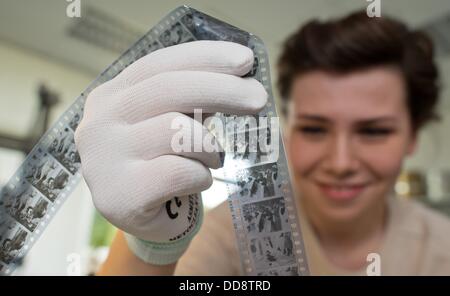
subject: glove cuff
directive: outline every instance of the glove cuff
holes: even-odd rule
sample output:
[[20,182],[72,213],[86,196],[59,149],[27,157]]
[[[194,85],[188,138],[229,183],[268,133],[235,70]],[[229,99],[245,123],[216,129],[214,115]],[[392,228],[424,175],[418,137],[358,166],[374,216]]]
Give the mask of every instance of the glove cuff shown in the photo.
[[167,265],[176,262],[183,254],[187,249],[194,236],[198,233],[203,221],[203,207],[200,201],[199,215],[194,229],[186,236],[176,241],[165,243],[148,241],[140,239],[128,233],[124,233],[129,249],[139,258],[145,262],[156,265]]

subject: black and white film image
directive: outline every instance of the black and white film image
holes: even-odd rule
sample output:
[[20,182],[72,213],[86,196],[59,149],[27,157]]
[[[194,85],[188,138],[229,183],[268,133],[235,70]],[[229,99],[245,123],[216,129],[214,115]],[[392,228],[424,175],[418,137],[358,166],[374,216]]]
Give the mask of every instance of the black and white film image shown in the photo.
[[57,137],[53,140],[51,145],[49,151],[67,170],[74,174],[78,171],[81,165],[81,161],[75,145],[73,132],[67,128],[65,128],[58,133]]
[[57,198],[60,191],[64,189],[69,179],[69,174],[61,166],[57,161],[52,158],[49,154],[41,152],[33,155],[25,170],[24,175],[27,181],[28,181],[52,202]]
[[298,267],[296,266],[289,266],[287,267],[280,268],[278,269],[274,269],[262,272],[260,272],[256,275],[261,276],[298,276]]
[[259,124],[258,117],[257,115],[240,116],[232,115],[233,116],[228,116],[226,117],[226,121],[227,133],[229,134],[234,133],[238,133],[243,132],[247,130],[253,129],[257,129]]
[[49,202],[34,189],[30,185],[22,184],[17,191],[11,192],[7,192],[4,196],[3,200],[0,202],[0,206],[3,206],[7,213],[29,230],[32,231],[36,228],[40,220],[47,212]]
[[249,42],[249,34],[235,27],[208,16],[195,11],[191,11],[191,12],[182,17],[181,21],[190,31],[194,35],[196,39],[201,40],[215,40],[230,41],[241,44],[247,46]]
[[289,220],[283,197],[280,197],[272,199],[257,202],[245,204],[242,207],[243,218],[249,235],[254,235],[262,233],[267,233],[280,231],[289,227]]
[[247,166],[244,164],[256,164],[272,162],[276,162],[278,158],[278,153],[279,145],[275,142],[271,142],[270,134],[270,130],[268,129],[263,132],[260,128],[259,130],[248,130],[244,132],[231,135],[228,139],[228,143],[232,146],[229,151],[227,160],[231,161],[231,160],[240,162],[239,166]]
[[282,232],[280,233],[276,233],[258,238],[251,239],[250,245],[250,249],[254,263],[255,269],[263,269],[295,264],[295,257],[293,253],[293,243],[291,237],[290,232]]
[[26,241],[28,233],[17,224],[10,223],[5,226],[11,229],[2,229],[0,225],[0,260],[7,264],[8,264],[19,258],[17,258],[19,254],[21,249],[24,245]]
[[278,167],[276,163],[270,163],[241,170],[238,171],[236,175],[237,177],[237,191],[240,198],[253,198],[270,197],[282,194],[282,189],[281,180],[279,180]]
[[152,42],[147,45],[148,49],[147,53],[155,51],[163,47],[156,41],[154,41]]
[[227,134],[238,133],[242,133],[242,132],[255,129],[270,128],[271,124],[271,120],[269,117],[265,116],[261,114],[255,115],[247,115],[243,116],[231,115],[228,114],[223,116],[224,120],[223,124],[226,128]]
[[0,234],[1,234],[12,231],[17,224],[17,223],[6,214],[3,209],[0,208]]
[[78,113],[77,112],[69,122],[69,127],[74,131],[75,131],[79,124],[81,119],[81,115]]
[[159,41],[166,47],[176,45],[182,43],[193,41],[195,40],[192,36],[180,22],[177,22],[169,29],[163,32],[159,37]]
[[[260,75],[261,77],[259,70],[259,59],[257,55],[254,55],[254,60],[252,70],[245,76],[248,77],[252,77],[258,80],[260,80]],[[254,50],[253,46],[249,47],[254,51]]]
[[[153,42],[148,43],[144,48],[138,49],[138,53],[135,54],[133,58],[135,60],[137,60],[158,49],[162,47],[161,46],[157,41],[153,41]],[[146,42],[148,42],[147,40]]]

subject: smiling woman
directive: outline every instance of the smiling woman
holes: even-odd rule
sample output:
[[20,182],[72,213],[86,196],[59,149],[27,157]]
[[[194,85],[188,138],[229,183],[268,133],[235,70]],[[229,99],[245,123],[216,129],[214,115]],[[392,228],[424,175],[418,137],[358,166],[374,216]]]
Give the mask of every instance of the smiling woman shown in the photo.
[[400,171],[403,157],[414,150],[415,139],[404,100],[403,82],[400,73],[392,68],[380,67],[338,76],[320,71],[304,74],[295,81],[288,121],[287,146],[296,183],[306,214],[315,228],[325,248],[329,248],[329,257],[338,264],[348,268],[359,267],[365,264],[368,251],[363,257],[353,250],[349,256],[351,260],[342,256],[350,244],[364,243],[361,248],[376,250],[381,242],[386,214],[385,202]]
[[[380,254],[383,274],[418,274],[450,272],[450,255],[429,247],[438,244],[444,250],[450,245],[450,241],[443,239],[445,229],[450,230],[450,223],[445,219],[417,204],[405,204],[392,197],[393,186],[401,170],[404,158],[414,152],[418,130],[430,119],[435,118],[434,107],[438,99],[437,72],[433,59],[433,48],[428,38],[421,32],[411,31],[402,24],[389,18],[369,19],[363,11],[343,19],[321,23],[314,20],[303,27],[286,41],[284,50],[279,62],[279,89],[285,101],[287,122],[285,133],[286,144],[303,213],[318,245],[312,253],[320,252],[322,268],[317,268],[316,260],[312,259],[312,269],[319,273],[343,273],[362,272],[367,264],[367,255],[372,252]],[[438,258],[446,258],[438,264],[430,265]]]

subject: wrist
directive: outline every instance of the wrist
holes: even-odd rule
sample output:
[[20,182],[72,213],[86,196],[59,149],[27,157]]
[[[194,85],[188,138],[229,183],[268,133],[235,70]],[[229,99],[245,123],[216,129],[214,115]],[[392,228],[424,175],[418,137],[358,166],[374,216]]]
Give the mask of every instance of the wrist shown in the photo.
[[128,233],[124,233],[127,244],[132,253],[145,262],[150,264],[159,265],[167,265],[176,262],[184,254],[193,238],[198,232],[201,226],[203,219],[203,207],[200,201],[199,206],[198,215],[195,223],[192,228],[186,230],[187,234],[178,239],[165,242],[155,242],[138,238]]

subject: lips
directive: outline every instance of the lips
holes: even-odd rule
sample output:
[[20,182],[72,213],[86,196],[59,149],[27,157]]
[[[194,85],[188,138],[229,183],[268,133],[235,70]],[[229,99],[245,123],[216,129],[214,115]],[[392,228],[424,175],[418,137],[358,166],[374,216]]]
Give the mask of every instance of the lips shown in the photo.
[[318,187],[325,196],[332,200],[337,201],[349,201],[354,199],[358,197],[364,189],[365,189],[366,185],[358,184],[334,184],[318,183]]

